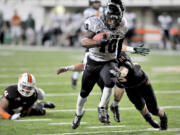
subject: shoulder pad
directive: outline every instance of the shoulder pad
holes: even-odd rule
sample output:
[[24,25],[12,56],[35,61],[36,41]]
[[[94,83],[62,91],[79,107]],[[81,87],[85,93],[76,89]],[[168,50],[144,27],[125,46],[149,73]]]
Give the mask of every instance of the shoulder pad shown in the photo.
[[9,86],[9,87],[5,89],[3,96],[4,97],[9,100],[10,100],[16,97],[17,95],[17,85],[13,85]]
[[100,18],[95,16],[93,16],[89,18],[84,22],[85,29],[88,31],[90,31],[94,33],[98,33],[102,31],[104,28],[104,24]]

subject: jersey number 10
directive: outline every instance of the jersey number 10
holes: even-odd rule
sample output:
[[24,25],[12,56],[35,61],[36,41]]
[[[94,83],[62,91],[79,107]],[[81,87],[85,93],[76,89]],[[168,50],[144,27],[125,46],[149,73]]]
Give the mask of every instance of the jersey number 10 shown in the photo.
[[[114,53],[116,50],[117,39],[112,39],[108,45],[108,52],[110,53]],[[104,53],[106,52],[106,46],[104,45],[105,46],[101,46],[99,50],[99,52]]]

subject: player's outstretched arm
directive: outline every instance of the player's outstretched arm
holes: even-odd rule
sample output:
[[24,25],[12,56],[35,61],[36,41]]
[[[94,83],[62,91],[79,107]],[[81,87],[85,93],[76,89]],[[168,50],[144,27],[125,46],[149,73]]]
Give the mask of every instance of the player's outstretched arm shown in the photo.
[[142,47],[145,45],[143,44],[138,47],[132,47],[124,45],[122,46],[122,50],[123,52],[127,52],[139,54],[144,56],[148,54],[149,54],[150,50],[151,49],[147,48]]
[[75,71],[79,72],[84,71],[84,66],[86,66],[82,63],[78,64],[72,65],[71,66],[61,67],[58,69],[56,74],[58,75],[65,72],[70,71]]
[[5,119],[7,119],[14,120],[19,119],[21,114],[19,113],[11,115],[7,112],[6,113],[5,108],[7,108],[9,103],[8,100],[4,97],[3,97],[0,102],[0,116]]

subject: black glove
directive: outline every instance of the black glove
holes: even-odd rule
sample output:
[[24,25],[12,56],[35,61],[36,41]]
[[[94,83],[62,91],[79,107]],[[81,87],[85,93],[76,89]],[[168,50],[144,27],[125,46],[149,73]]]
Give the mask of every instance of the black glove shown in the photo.
[[101,48],[101,46],[105,46],[108,45],[109,41],[110,43],[110,38],[107,37],[106,34],[104,34],[102,39],[100,40],[102,41],[97,42],[97,46],[98,44]]
[[135,47],[134,50],[136,54],[139,54],[144,56],[148,54],[149,54],[150,50],[149,48],[144,48],[144,46],[143,48],[144,44],[142,44],[138,47]]

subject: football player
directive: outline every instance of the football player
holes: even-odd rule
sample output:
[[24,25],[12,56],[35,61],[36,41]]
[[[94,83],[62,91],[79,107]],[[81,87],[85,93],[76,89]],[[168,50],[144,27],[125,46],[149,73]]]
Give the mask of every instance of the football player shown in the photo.
[[[156,97],[154,93],[154,91],[150,82],[147,75],[145,73],[141,68],[141,66],[137,64],[133,64],[129,56],[123,52],[122,51],[118,59],[119,61],[119,68],[114,67],[116,68],[115,69],[110,71],[113,75],[117,77],[116,87],[117,86],[118,87],[116,91],[118,91],[118,88],[125,88],[127,95],[129,99],[135,106],[138,111],[139,109],[139,111],[144,118],[151,126],[155,128],[159,128],[162,130],[166,130],[168,127],[168,119],[163,109],[159,108],[157,102]],[[154,116],[159,116],[160,120],[160,125],[152,118],[151,114],[156,115]]]
[[[83,14],[84,18],[84,20],[85,20],[90,17],[93,16],[100,16],[101,12],[102,14],[103,8],[101,6],[101,1],[99,0],[89,0],[89,5],[90,7],[84,10]],[[79,72],[74,72],[73,76],[72,77],[72,88],[75,89],[76,89],[77,85],[77,81],[79,76]],[[86,63],[89,50],[87,48],[86,51],[84,59],[82,65]],[[84,29],[83,27],[82,29]]]
[[[83,108],[88,96],[96,83],[98,82],[99,78],[101,78],[104,83],[104,87],[100,103],[99,102],[98,109],[100,123],[101,122],[105,124],[109,124],[108,112],[105,107],[110,98],[112,89],[114,87],[115,83],[115,78],[108,71],[112,69],[112,65],[116,64],[116,59],[118,51],[120,52],[121,50],[138,53],[143,53],[141,49],[137,49],[123,45],[123,47],[121,42],[127,31],[127,24],[125,18],[123,18],[123,12],[120,6],[121,5],[119,5],[115,3],[109,2],[105,8],[102,16],[98,17],[94,16],[87,19],[84,24],[85,24],[86,32],[85,37],[81,42],[83,47],[89,48],[89,55],[88,57],[86,66],[83,74],[82,81],[81,91],[77,101],[76,112],[72,125],[72,128],[75,129],[80,125],[80,121],[85,112]],[[111,39],[104,36],[103,37],[101,41],[97,41],[93,40],[94,35],[101,32],[107,32],[111,35]]]
[[35,115],[44,115],[46,114],[46,110],[43,108],[55,108],[55,106],[53,103],[49,102],[37,102],[35,101],[44,99],[45,95],[44,91],[41,89],[36,87],[36,82],[35,78],[32,74],[28,73],[24,73],[19,77],[18,84],[16,85],[12,85],[5,89],[4,93],[1,100],[0,101],[0,116],[5,119],[15,120],[20,118],[21,117]]

